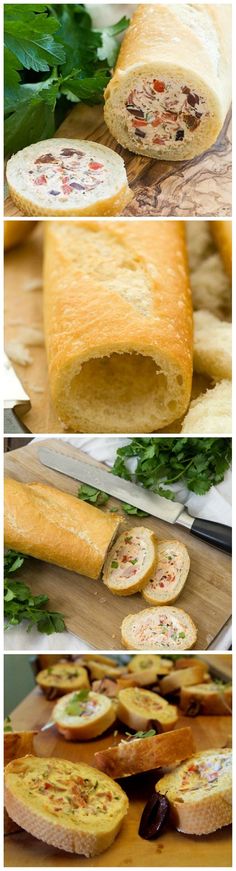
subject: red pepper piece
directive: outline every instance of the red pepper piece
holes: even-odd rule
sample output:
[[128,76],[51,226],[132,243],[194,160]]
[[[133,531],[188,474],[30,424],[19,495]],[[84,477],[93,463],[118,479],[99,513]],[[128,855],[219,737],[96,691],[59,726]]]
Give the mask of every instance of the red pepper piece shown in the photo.
[[157,80],[153,80],[153,87],[156,92],[161,93],[165,91],[165,84],[163,81]]
[[47,183],[47,179],[46,179],[45,175],[43,175],[39,176],[35,181],[35,184],[40,185],[45,184]]
[[90,161],[89,165],[89,169],[96,170],[103,168],[103,164],[94,161]]
[[134,118],[133,120],[132,118],[132,125],[136,128],[142,127],[143,126],[147,126],[147,122],[146,120],[138,119]]

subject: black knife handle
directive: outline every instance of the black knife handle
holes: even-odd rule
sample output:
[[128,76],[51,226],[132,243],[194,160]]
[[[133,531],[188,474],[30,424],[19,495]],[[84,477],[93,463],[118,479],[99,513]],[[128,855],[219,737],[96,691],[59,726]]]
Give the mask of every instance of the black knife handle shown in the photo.
[[232,553],[232,529],[228,526],[217,522],[209,521],[204,519],[196,518],[191,527],[191,533],[197,536],[212,545],[230,554]]
[[4,434],[8,435],[12,434],[16,434],[31,433],[31,432],[15,413],[13,409],[4,409]]

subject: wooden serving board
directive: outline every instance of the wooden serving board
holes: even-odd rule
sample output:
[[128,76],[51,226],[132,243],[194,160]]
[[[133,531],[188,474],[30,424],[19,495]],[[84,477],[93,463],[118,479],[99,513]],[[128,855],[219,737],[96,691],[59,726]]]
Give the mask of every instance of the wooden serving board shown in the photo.
[[[120,781],[130,800],[129,811],[121,831],[111,847],[104,853],[94,859],[88,859],[64,852],[45,844],[22,830],[14,834],[5,837],[5,867],[114,867],[155,867],[159,864],[163,867],[231,867],[231,827],[229,826],[210,835],[198,838],[181,834],[168,826],[158,840],[146,841],[138,836],[139,823],[144,805],[152,793],[157,779],[157,773],[151,772]],[[94,754],[97,750],[107,748],[113,741],[113,729],[104,737],[88,742],[79,743],[66,742],[53,727],[47,731],[39,734],[35,740],[35,753],[40,756],[52,756],[64,758],[74,762],[79,761],[94,765]],[[231,732],[231,716],[224,716],[187,718],[180,715],[177,727],[191,725],[197,752],[212,747],[222,747],[227,745]],[[50,721],[53,703],[46,700],[39,689],[34,689],[12,713],[12,723],[15,730],[41,729],[44,724]]]
[[[161,161],[134,154],[122,148],[111,135],[104,121],[102,106],[89,106],[78,103],[67,116],[57,131],[56,137],[87,139],[106,145],[121,155],[125,162],[129,183],[134,197],[123,213],[128,216],[170,216],[174,217],[203,216],[214,217],[231,216],[232,211],[231,196],[231,163],[232,159],[231,132],[231,117],[229,112],[217,141],[211,149],[190,161]],[[14,204],[8,195],[5,201],[5,216],[19,217],[23,215]]]
[[[49,389],[46,353],[44,345],[43,328],[42,299],[42,222],[36,228],[26,242],[8,253],[5,258],[5,310],[4,314],[5,330],[5,350],[11,358],[12,343],[17,342],[26,347],[30,354],[31,361],[29,365],[24,366],[12,360],[14,368],[19,378],[31,400],[31,409],[24,417],[24,422],[32,433],[52,433],[57,434],[65,431],[51,404]],[[192,398],[205,391],[210,384],[210,380],[200,375],[194,375],[192,391]],[[38,345],[28,346],[28,331],[33,328],[42,335]],[[177,420],[169,427],[163,430],[175,433],[181,430],[181,420]]]
[[[110,649],[118,650],[121,645],[120,627],[124,617],[130,613],[136,613],[148,606],[141,594],[123,597],[113,595],[100,581],[96,582],[75,573],[38,561],[27,560],[21,575],[30,585],[34,594],[45,593],[49,595],[52,609],[61,611],[65,616],[67,628],[93,647],[101,650]],[[189,613],[198,628],[198,635],[196,649],[203,650],[208,648],[231,616],[231,558],[191,535],[180,527],[169,524],[152,517],[142,519],[144,525],[154,530],[158,538],[180,539],[187,547],[190,555],[191,566],[189,576],[183,591],[175,604]],[[42,465],[38,458],[39,443],[32,443],[5,455],[5,474],[24,482],[39,481],[50,484],[72,494],[77,495],[79,483]],[[104,468],[103,464],[92,461],[88,456],[61,439],[49,439],[42,442],[44,446],[84,460]],[[122,529],[140,524],[140,518],[124,515],[124,525]],[[111,497],[105,509],[116,507],[122,515],[122,503]]]

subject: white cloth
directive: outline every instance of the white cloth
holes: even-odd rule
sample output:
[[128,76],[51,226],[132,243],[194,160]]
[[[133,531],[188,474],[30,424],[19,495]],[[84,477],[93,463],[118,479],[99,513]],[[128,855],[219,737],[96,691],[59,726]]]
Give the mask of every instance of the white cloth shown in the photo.
[[[17,650],[32,651],[75,652],[94,649],[71,632],[55,633],[50,636],[41,635],[34,628],[28,634],[26,624],[22,623],[19,627],[10,627],[5,633],[5,652]],[[198,496],[192,493],[182,486],[174,485],[177,499],[187,506],[190,513],[194,516],[222,522],[231,526],[231,472],[228,470],[222,483],[213,488],[204,496]],[[113,465],[118,447],[128,444],[131,439],[119,437],[106,437],[75,436],[64,438],[65,441],[82,450],[95,459],[103,462],[110,466]],[[225,640],[221,638],[214,649],[222,649]],[[130,469],[134,471],[136,462],[132,459],[130,463]],[[227,647],[230,643],[230,635],[228,630],[227,635]]]

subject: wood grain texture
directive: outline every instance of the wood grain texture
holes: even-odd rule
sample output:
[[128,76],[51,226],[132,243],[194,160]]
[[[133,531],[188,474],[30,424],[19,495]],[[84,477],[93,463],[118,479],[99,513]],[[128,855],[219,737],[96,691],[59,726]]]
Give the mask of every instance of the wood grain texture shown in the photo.
[[[125,162],[129,183],[134,197],[122,214],[128,216],[167,216],[178,217],[185,216],[232,217],[231,194],[231,117],[229,112],[217,141],[211,149],[191,161],[170,162],[154,160],[129,152],[118,145],[106,127],[103,117],[103,108],[99,106],[90,107],[78,103],[68,115],[56,133],[56,137],[90,139],[110,147],[122,156]],[[5,216],[19,217],[23,215],[14,204],[8,195],[5,201]]]
[[[24,244],[6,254],[5,259],[5,348],[7,353],[9,343],[17,341],[24,344],[25,329],[33,327],[43,331],[42,299],[42,239],[44,222],[42,220]],[[31,400],[32,406],[30,412],[22,418],[32,433],[64,433],[64,429],[52,407],[50,399],[47,369],[46,351],[43,345],[29,348],[32,362],[26,367],[13,362],[14,368]],[[192,393],[193,399],[206,389],[211,382],[204,376],[195,375],[193,380]],[[181,419],[172,424],[165,432],[179,432],[181,428]]]
[[[208,836],[197,838],[181,834],[170,828],[166,829],[159,839],[152,841],[145,841],[137,835],[141,814],[145,803],[151,794],[157,779],[157,774],[153,772],[137,777],[131,777],[122,782],[130,801],[129,812],[121,831],[114,843],[108,850],[96,859],[96,867],[122,867],[126,866],[151,867],[188,867],[193,865],[199,867],[227,867],[231,865],[231,826]],[[94,859],[87,859],[60,851],[40,842],[22,830],[5,838],[5,867],[89,867],[94,866]],[[57,756],[73,761],[81,760],[92,765],[95,751],[107,748],[111,744],[112,730],[109,735],[83,744],[66,742],[57,733],[54,726],[47,731],[39,734],[35,740],[35,753],[41,756]],[[197,750],[225,746],[231,733],[231,717],[199,717],[190,720],[180,715],[177,726],[191,725]],[[39,689],[35,689],[13,712],[12,721],[14,729],[40,729],[50,719],[53,703],[46,700]]]
[[[65,616],[66,623],[69,630],[97,649],[119,649],[121,645],[120,628],[123,618],[130,613],[136,613],[148,606],[141,594],[124,597],[114,596],[100,581],[96,582],[69,571],[39,561],[26,560],[22,576],[30,585],[34,594],[45,593],[49,595],[52,609],[61,611]],[[187,611],[198,627],[197,649],[205,651],[231,616],[231,558],[226,554],[217,550],[192,536],[181,527],[169,524],[147,516],[143,521],[146,526],[154,530],[158,538],[178,539],[186,545],[189,551],[191,566],[187,582],[175,605]],[[38,459],[39,443],[32,443],[27,446],[5,455],[5,474],[24,482],[36,481],[45,482],[75,495],[78,491],[78,482],[43,466]],[[83,458],[84,462],[89,462],[88,456],[61,440],[52,439],[42,442],[45,446],[75,457]],[[140,524],[140,518],[124,517],[124,529]],[[111,497],[107,507],[117,507],[120,513],[122,504]],[[105,467],[94,461],[94,465]]]

